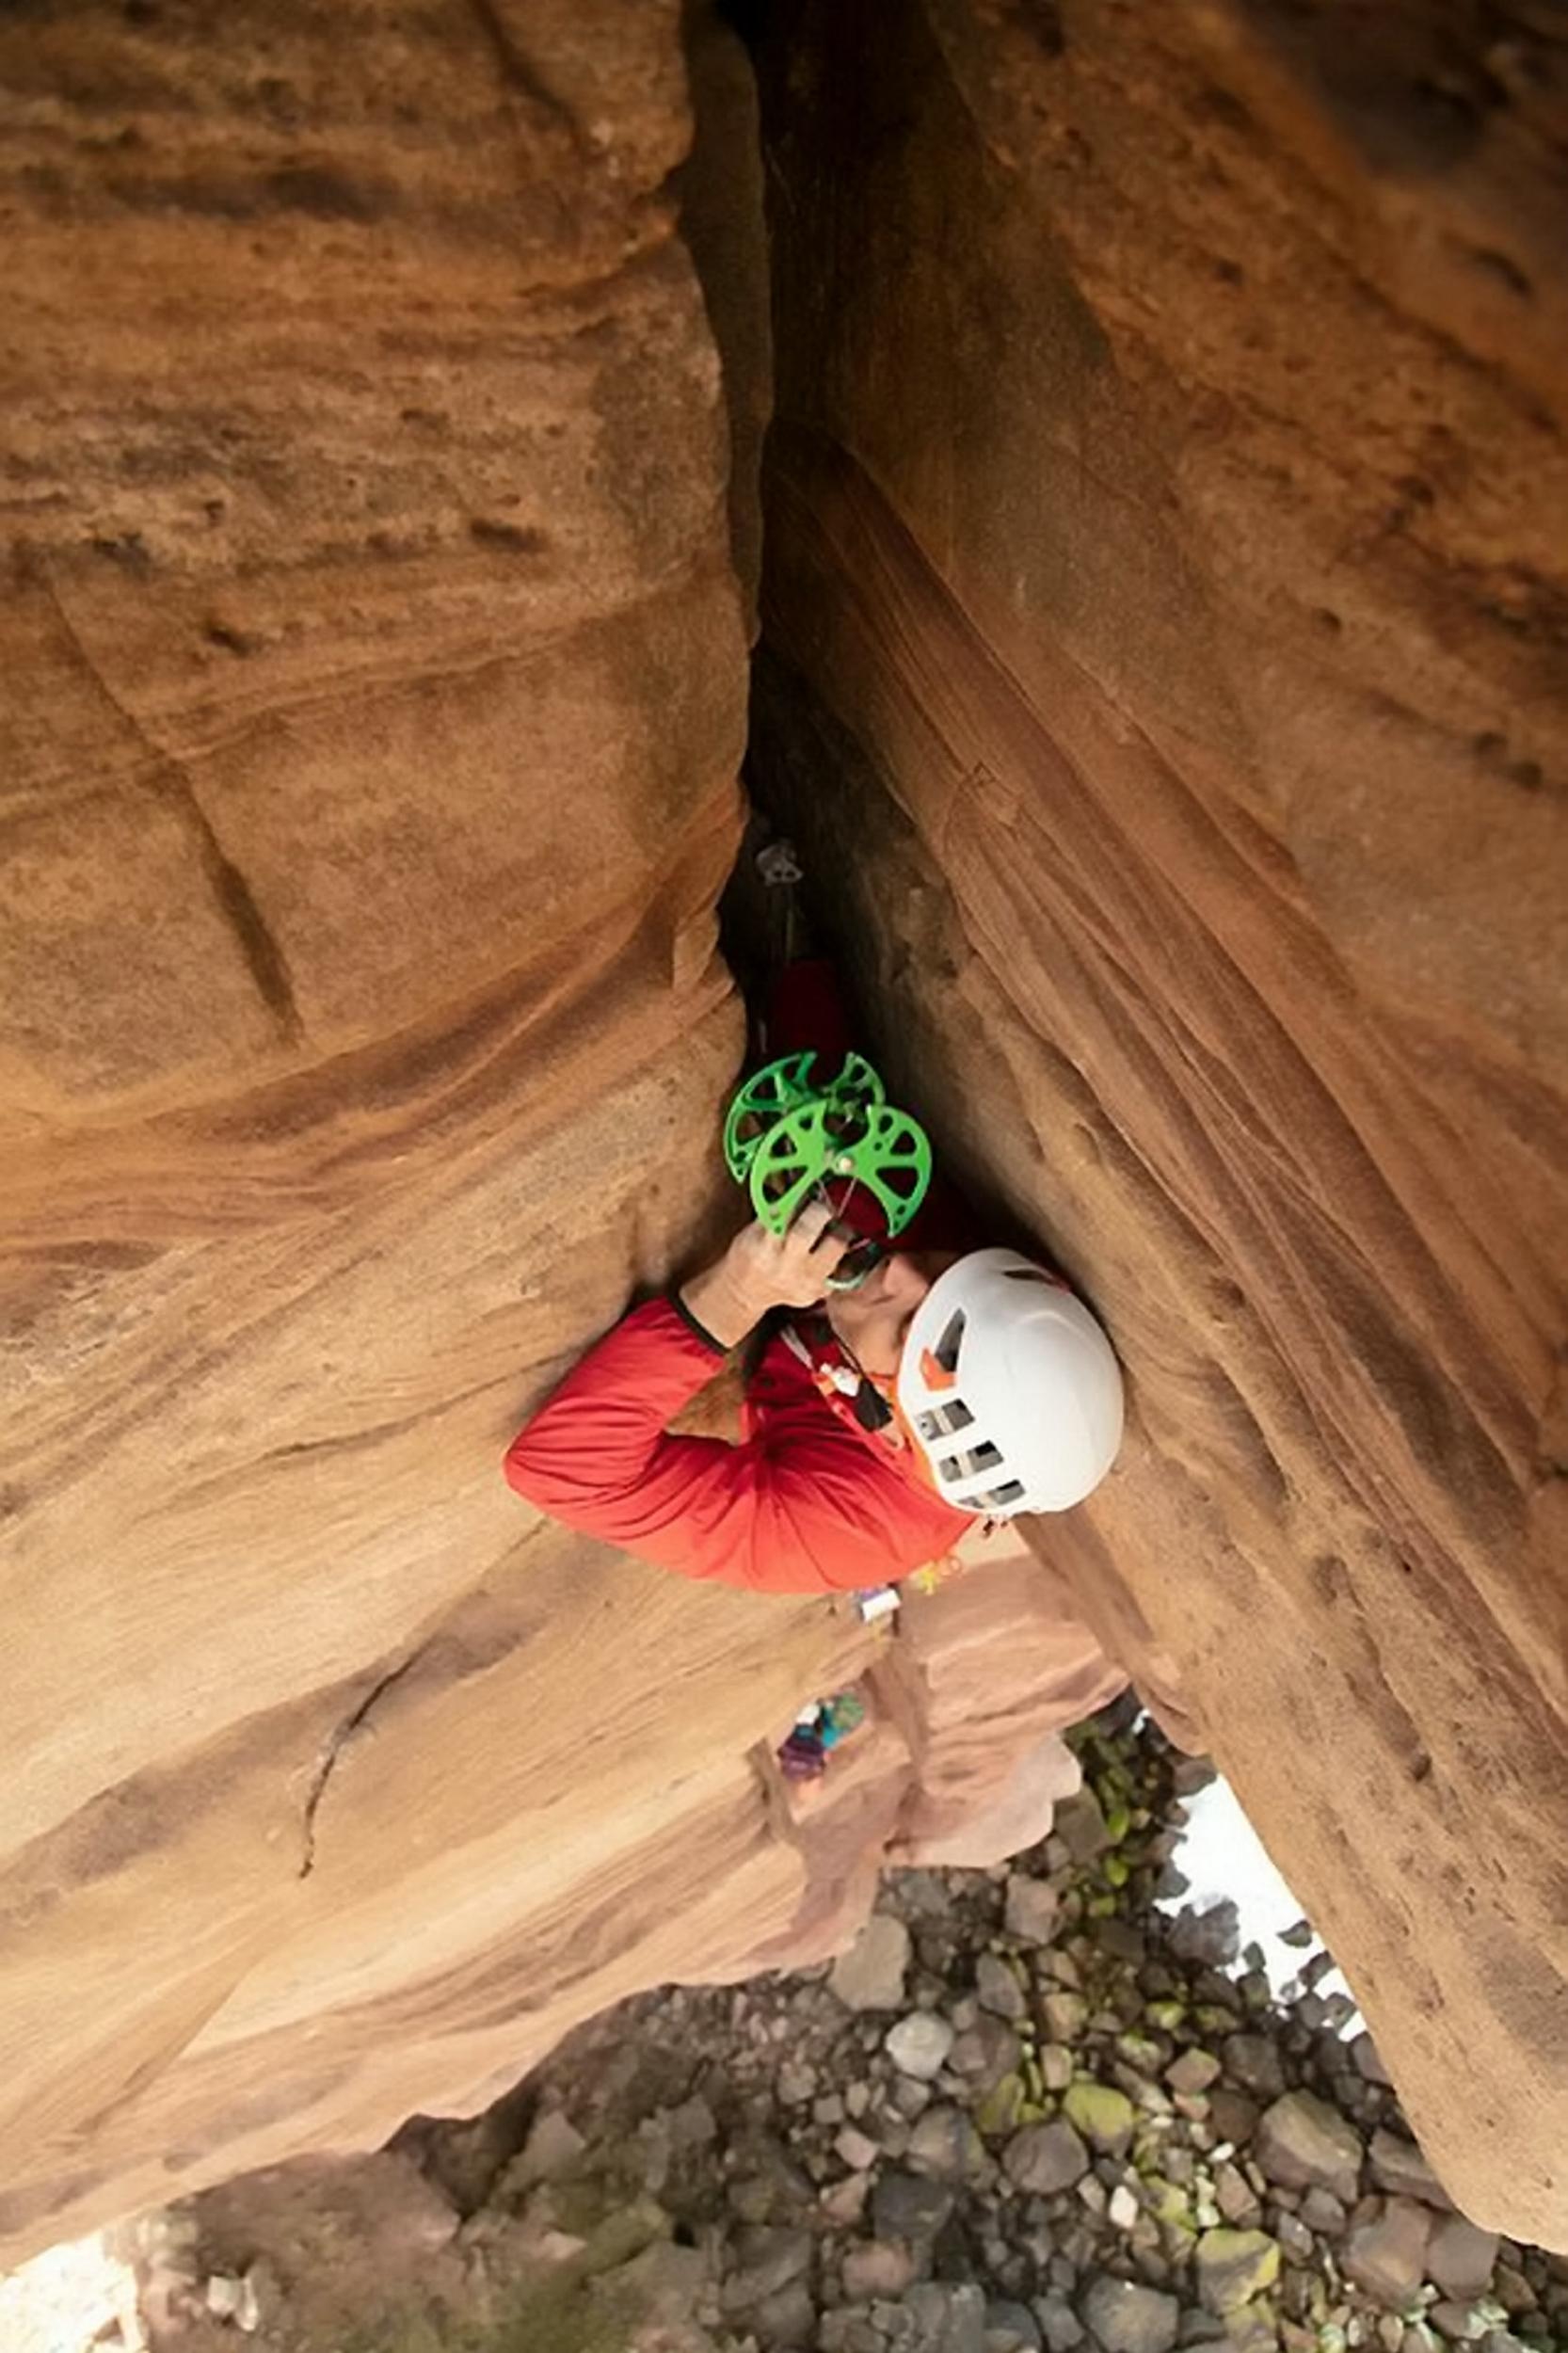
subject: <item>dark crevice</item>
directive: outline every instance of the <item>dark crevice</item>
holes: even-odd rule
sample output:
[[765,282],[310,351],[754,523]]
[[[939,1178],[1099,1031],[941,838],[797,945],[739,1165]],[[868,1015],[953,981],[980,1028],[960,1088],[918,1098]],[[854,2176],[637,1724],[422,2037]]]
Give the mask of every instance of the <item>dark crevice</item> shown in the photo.
[[302,1880],[312,1874],[315,1858],[315,1821],[320,1805],[341,1754],[357,1735],[386,1693],[401,1681],[421,1657],[426,1645],[422,1645],[376,1681],[364,1697],[330,1733],[320,1758],[306,1802],[303,1819],[303,1856],[296,1876]]
[[[304,1032],[282,950],[261,910],[245,877],[224,853],[204,815],[190,800],[190,807],[202,844],[204,858],[214,891],[228,919],[257,987],[289,1042],[297,1042]],[[182,782],[183,797],[191,799]]]

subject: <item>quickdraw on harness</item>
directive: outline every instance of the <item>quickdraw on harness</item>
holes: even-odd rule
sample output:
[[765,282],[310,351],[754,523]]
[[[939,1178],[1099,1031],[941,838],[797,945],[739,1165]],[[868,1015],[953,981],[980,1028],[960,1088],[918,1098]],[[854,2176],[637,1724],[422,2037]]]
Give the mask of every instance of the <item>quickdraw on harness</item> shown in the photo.
[[[821,1084],[814,1079],[815,1053],[808,1050],[779,1058],[744,1082],[730,1104],[724,1130],[724,1150],[730,1176],[748,1191],[756,1216],[770,1232],[782,1235],[809,1198],[824,1201],[840,1220],[852,1193],[862,1186],[879,1207],[889,1241],[907,1227],[932,1182],[932,1154],[926,1133],[911,1116],[887,1102],[882,1080],[863,1056],[851,1052],[831,1082]],[[851,1246],[828,1288],[853,1289],[865,1280],[884,1254],[881,1243],[848,1227],[844,1237]]]

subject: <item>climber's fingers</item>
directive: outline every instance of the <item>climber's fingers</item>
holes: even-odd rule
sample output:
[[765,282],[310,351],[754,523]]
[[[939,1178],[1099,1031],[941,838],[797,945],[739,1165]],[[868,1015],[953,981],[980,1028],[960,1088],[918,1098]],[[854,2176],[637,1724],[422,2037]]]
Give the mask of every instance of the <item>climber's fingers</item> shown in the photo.
[[766,1234],[759,1245],[777,1304],[798,1307],[818,1304],[827,1293],[828,1281],[840,1254],[840,1245],[831,1239],[832,1211],[825,1204],[808,1201],[782,1235]]
[[800,1210],[782,1240],[787,1249],[811,1257],[827,1250],[828,1245],[835,1241],[837,1223],[831,1205],[820,1200],[809,1200]]
[[825,1204],[808,1202],[784,1234],[775,1234],[757,1221],[745,1227],[731,1245],[732,1271],[750,1297],[755,1297],[762,1310],[769,1306],[801,1307],[815,1305],[827,1295],[828,1283],[842,1251],[842,1243],[831,1237],[832,1211]]

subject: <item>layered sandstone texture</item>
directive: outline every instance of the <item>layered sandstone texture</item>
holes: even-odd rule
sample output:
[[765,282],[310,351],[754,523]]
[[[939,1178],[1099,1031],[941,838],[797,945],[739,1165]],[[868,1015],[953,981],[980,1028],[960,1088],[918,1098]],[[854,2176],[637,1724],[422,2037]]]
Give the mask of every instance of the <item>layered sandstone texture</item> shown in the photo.
[[771,13],[761,72],[778,348],[756,774],[830,890],[883,1057],[959,1166],[1061,1258],[1106,1315],[1130,1376],[1126,1455],[1091,1509],[1034,1531],[1177,1732],[1212,1749],[1351,1980],[1432,2161],[1469,2215],[1524,2237],[1568,2245],[1564,1554],[1564,1093],[1568,1071],[1568,292],[1562,276],[1568,66],[1556,10],[1225,0],[1162,9],[1082,0],[915,0],[874,13],[806,0]]
[[[0,1872],[0,2248],[4,2258],[275,2156],[379,2140],[409,2112],[482,2101],[603,2003],[663,1977],[723,1975],[826,1910],[801,1832],[751,1752],[879,1645],[827,1611],[685,1586],[536,1522],[503,1486],[500,1450],[526,1407],[641,1284],[664,1281],[715,1205],[717,1110],[742,1050],[740,1013],[715,953],[712,907],[737,841],[747,645],[732,544],[756,551],[704,302],[676,216],[691,123],[675,8],[600,4],[193,11],[138,5],[13,10],[0,33],[7,130],[5,753],[0,767],[0,1212],[5,1229],[3,1868]],[[856,1890],[920,1775],[904,1737],[885,1817],[851,1839]],[[1004,1723],[974,1803],[989,1806],[1013,1758]],[[736,58],[712,25],[702,46],[722,97]]]

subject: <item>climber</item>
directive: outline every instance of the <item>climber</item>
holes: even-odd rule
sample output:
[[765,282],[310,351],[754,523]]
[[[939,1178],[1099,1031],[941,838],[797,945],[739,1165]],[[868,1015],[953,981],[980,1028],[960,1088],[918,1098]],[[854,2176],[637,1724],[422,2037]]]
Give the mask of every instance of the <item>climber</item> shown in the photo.
[[[1023,1511],[1063,1511],[1085,1497],[1109,1469],[1121,1435],[1120,1369],[1098,1322],[1060,1279],[1009,1250],[954,1247],[951,1195],[892,1248],[863,1203],[856,1219],[835,1199],[808,1200],[782,1235],[749,1223],[714,1262],[669,1295],[636,1307],[595,1346],[520,1433],[504,1460],[513,1489],[564,1523],[684,1576],[777,1593],[816,1593],[886,1585],[948,1555],[976,1523]],[[670,1433],[667,1426],[757,1327],[780,1312],[746,1387],[743,1443]],[[797,1000],[824,979],[792,968]]]

